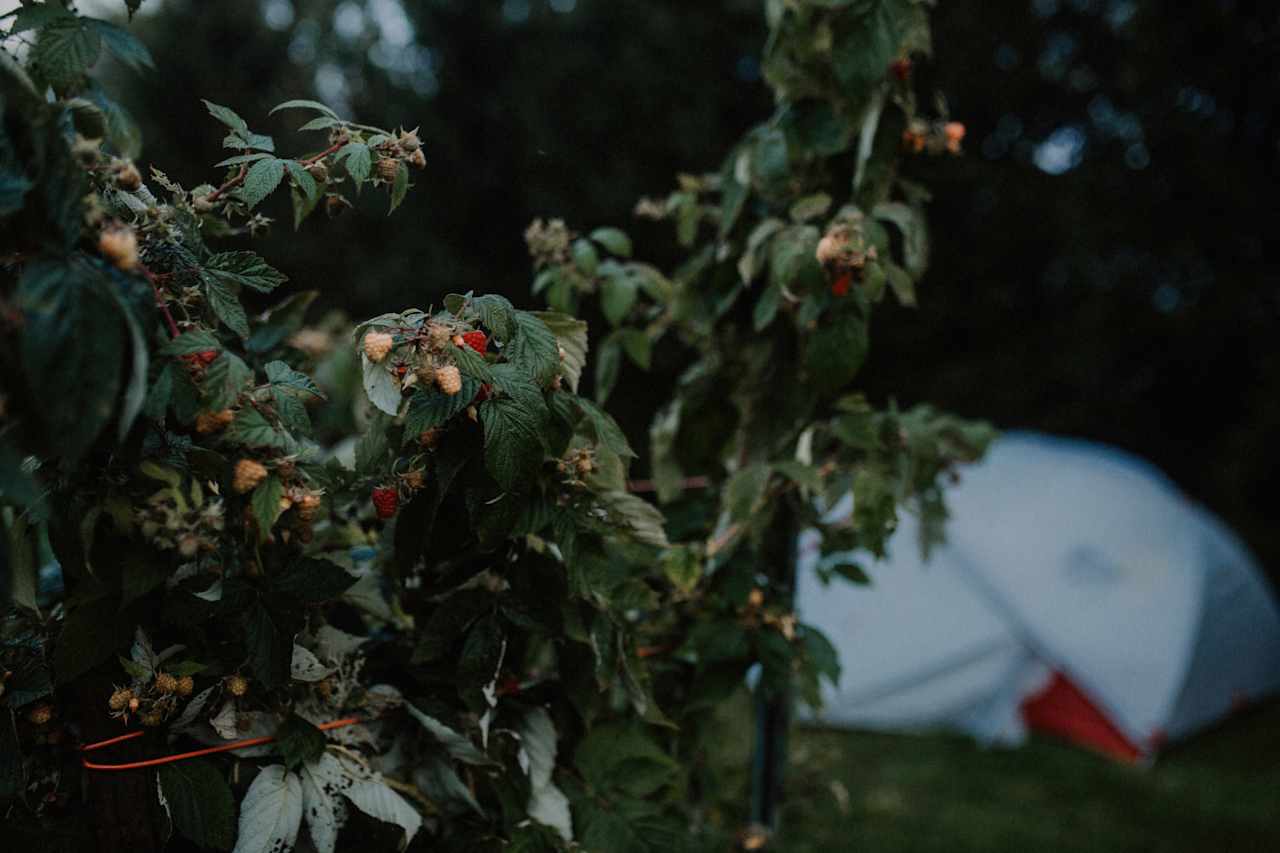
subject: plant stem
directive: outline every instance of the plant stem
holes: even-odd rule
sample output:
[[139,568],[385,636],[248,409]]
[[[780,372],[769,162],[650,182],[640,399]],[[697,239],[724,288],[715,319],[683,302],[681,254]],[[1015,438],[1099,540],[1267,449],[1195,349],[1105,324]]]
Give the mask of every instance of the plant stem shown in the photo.
[[140,266],[141,270],[152,285],[156,300],[156,304],[166,321],[171,337],[175,338],[179,336],[180,332],[167,304],[158,282],[158,276],[145,266]]

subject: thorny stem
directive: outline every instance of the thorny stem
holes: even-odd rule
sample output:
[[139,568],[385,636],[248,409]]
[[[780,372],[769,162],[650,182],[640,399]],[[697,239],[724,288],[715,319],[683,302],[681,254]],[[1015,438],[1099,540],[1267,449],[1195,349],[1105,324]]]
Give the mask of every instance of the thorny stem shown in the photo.
[[342,139],[323,151],[310,157],[302,159],[298,161],[303,167],[311,165],[340,150],[350,140]]
[[140,266],[141,270],[152,286],[155,295],[156,303],[166,321],[171,337],[175,338],[179,336],[180,332],[167,304],[159,285],[159,276],[145,266]]
[[227,181],[207,196],[206,200],[210,202],[217,200],[221,195],[243,183],[248,169],[248,164],[242,164],[240,169],[237,175]]

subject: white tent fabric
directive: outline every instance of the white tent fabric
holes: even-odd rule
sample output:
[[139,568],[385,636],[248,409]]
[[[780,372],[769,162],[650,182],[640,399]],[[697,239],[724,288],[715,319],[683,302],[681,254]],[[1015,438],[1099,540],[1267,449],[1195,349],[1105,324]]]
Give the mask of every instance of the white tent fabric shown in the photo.
[[[960,485],[949,489],[947,541],[926,564],[920,557],[915,519],[904,518],[884,563],[859,554],[820,556],[816,532],[800,537],[797,604],[801,619],[822,629],[839,650],[844,668],[838,687],[828,690],[820,720],[836,725],[904,730],[948,728],[969,732],[984,742],[1019,743],[1027,734],[1020,707],[1056,675],[1065,677],[1142,756],[1151,756],[1166,739],[1177,739],[1220,719],[1242,701],[1255,700],[1280,688],[1280,612],[1252,557],[1240,541],[1213,516],[1186,498],[1158,471],[1125,453],[1081,441],[1014,433],[999,439],[983,462],[964,471]],[[874,583],[860,588],[837,578],[828,587],[817,578],[817,566],[851,558],[868,571]],[[848,496],[830,512],[833,518],[849,517]]]

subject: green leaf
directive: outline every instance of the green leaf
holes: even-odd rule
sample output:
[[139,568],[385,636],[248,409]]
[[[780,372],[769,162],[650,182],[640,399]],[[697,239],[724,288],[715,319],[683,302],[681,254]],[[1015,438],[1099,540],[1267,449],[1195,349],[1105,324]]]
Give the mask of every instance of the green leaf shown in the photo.
[[270,424],[258,410],[249,405],[237,411],[235,418],[227,428],[223,437],[227,442],[253,448],[274,448],[287,449],[290,444],[289,438]]
[[619,257],[631,258],[633,249],[631,241],[627,234],[618,228],[608,227],[594,229],[589,235],[591,239],[603,246],[612,254]]
[[408,166],[402,160],[398,165],[397,171],[392,186],[390,194],[390,204],[388,214],[392,213],[400,206],[407,194],[410,185]]
[[598,441],[616,454],[622,457],[636,458],[637,454],[631,448],[622,430],[613,417],[598,405],[588,400],[580,398],[575,401],[580,409],[589,420]]
[[478,315],[482,324],[487,327],[497,340],[504,343],[510,340],[516,332],[516,311],[508,299],[496,294],[488,294],[474,297],[469,302],[470,306]]
[[486,467],[497,482],[507,491],[520,491],[529,486],[531,479],[543,462],[544,448],[535,413],[514,398],[504,397],[488,401],[478,409],[484,430]]
[[474,766],[497,766],[497,763],[488,757],[483,750],[463,735],[423,712],[410,703],[406,703],[407,710],[439,744],[445,748],[452,759]]
[[492,384],[496,381],[490,366],[483,356],[473,350],[468,346],[464,345],[463,347],[450,346],[449,351],[461,373],[465,377],[469,377],[488,384]]
[[624,328],[615,332],[625,352],[634,364],[644,370],[648,371],[651,365],[652,342],[644,329]]
[[210,350],[222,350],[222,344],[212,332],[204,329],[195,329],[184,333],[166,343],[160,350],[161,354],[174,357],[193,354]]
[[735,472],[726,483],[723,498],[723,505],[731,521],[743,521],[748,519],[758,511],[763,503],[771,472],[770,465],[757,463],[742,468]]
[[203,272],[207,275],[227,284],[242,286],[265,293],[269,293],[288,280],[287,276],[266,263],[264,259],[254,251],[232,251],[215,254],[204,263]]
[[223,351],[207,369],[202,384],[205,408],[210,411],[219,411],[231,407],[236,401],[239,395],[253,379],[253,372],[241,359],[232,353]]
[[249,663],[255,677],[268,689],[284,686],[289,680],[293,645],[291,636],[280,628],[270,611],[259,601],[255,601],[243,616],[245,644],[249,654]]
[[357,187],[368,179],[372,168],[372,154],[369,147],[363,143],[352,142],[347,144],[337,152],[336,158],[339,162],[345,160],[346,169]]
[[267,197],[279,186],[285,171],[284,161],[272,158],[257,161],[247,172],[244,181],[237,194],[251,209]]
[[274,385],[300,392],[322,400],[326,397],[319,387],[311,377],[306,374],[293,369],[283,361],[272,361],[265,365],[265,370],[268,381]]
[[237,114],[229,108],[215,104],[207,100],[202,100],[210,115],[234,131],[248,132],[248,127],[246,122]]
[[40,31],[37,42],[31,53],[31,68],[40,77],[56,88],[63,88],[77,81],[97,60],[100,54],[102,41],[100,32],[90,23],[91,19],[74,16],[60,16],[48,22]]
[[547,384],[560,371],[559,346],[556,335],[539,316],[525,311],[516,311],[514,317],[517,332],[502,352],[510,362],[520,367],[540,384]]
[[18,284],[16,299],[23,316],[22,359],[30,389],[40,398],[55,392],[75,405],[45,405],[37,412],[56,439],[59,454],[71,460],[79,459],[90,447],[116,412],[127,354],[127,331],[110,289],[118,286],[102,271],[86,263],[59,259],[38,259],[28,264]]
[[842,15],[838,20],[831,49],[833,71],[840,86],[850,91],[862,92],[883,80],[889,63],[895,58],[901,42],[902,32],[914,5],[913,0],[869,0],[865,13]]
[[601,310],[612,326],[618,326],[634,306],[638,295],[637,282],[623,270],[615,274],[605,276],[601,284]]
[[553,333],[558,344],[565,352],[565,357],[560,363],[560,371],[571,391],[577,393],[580,377],[585,364],[589,344],[587,323],[567,314],[549,311],[527,313],[540,320]]
[[168,813],[178,833],[201,847],[229,851],[235,843],[235,805],[232,792],[222,772],[208,760],[198,758],[161,765],[158,771],[159,788],[167,805]]
[[755,331],[760,332],[767,328],[775,319],[781,302],[782,288],[778,283],[774,283],[764,290],[760,295],[753,309],[753,327]]
[[24,5],[15,11],[13,21],[6,34],[10,36],[34,29],[39,29],[61,18],[73,17],[70,13],[54,4],[46,3],[39,5]]
[[586,276],[591,277],[595,275],[600,265],[598,252],[589,240],[579,238],[572,243],[571,251],[574,262],[578,269]]
[[411,396],[405,421],[404,442],[416,441],[421,432],[443,425],[466,408],[476,396],[482,383],[466,376],[463,380],[463,387],[458,394],[448,395],[432,388],[421,388]]
[[502,658],[506,642],[499,619],[496,615],[490,614],[477,619],[468,632],[458,659],[457,670],[457,677],[460,684],[469,687],[480,687],[490,684],[496,677],[499,664]]
[[857,585],[871,585],[871,579],[862,567],[850,561],[841,560],[826,568],[853,583]]
[[819,393],[828,393],[838,390],[854,378],[866,357],[869,344],[866,321],[853,311],[846,310],[829,317],[810,336],[805,349],[805,363],[811,383]]
[[313,205],[318,201],[320,194],[319,186],[311,174],[296,161],[291,159],[283,161],[294,183],[302,192],[309,203]]
[[247,315],[238,298],[224,282],[213,276],[207,275],[203,277],[205,285],[205,293],[209,306],[221,322],[242,339],[248,338],[250,332]]
[[280,725],[276,733],[276,744],[286,767],[291,770],[316,760],[324,753],[326,746],[326,737],[316,726],[292,712]]
[[270,110],[269,115],[274,115],[276,112],[287,109],[308,109],[320,112],[329,117],[334,119],[338,119],[337,114],[330,108],[324,104],[313,100],[301,99],[291,99],[277,105]]
[[661,513],[651,504],[636,495],[620,491],[601,493],[598,497],[602,505],[610,514],[613,520],[627,531],[630,536],[638,542],[665,549],[669,544],[663,525],[665,520]]
[[215,168],[226,167],[259,161],[260,160],[269,158],[273,155],[263,152],[253,152],[255,153],[236,155],[225,159],[214,164]]
[[155,63],[149,51],[142,42],[126,30],[109,22],[97,19],[85,18],[98,33],[104,46],[120,61],[136,70],[155,68]]
[[284,494],[284,484],[274,472],[255,488],[251,497],[251,510],[258,527],[258,542],[265,542],[281,512],[281,499]]
[[928,264],[929,244],[926,220],[919,210],[901,202],[882,202],[873,208],[872,215],[878,219],[892,223],[899,229],[903,237],[903,265],[912,279],[918,279],[925,273]]
[[273,588],[283,595],[309,604],[313,604],[337,598],[354,584],[357,578],[338,565],[327,560],[305,557],[295,561],[284,568],[271,573],[269,581]]
[[622,354],[621,343],[615,338],[606,338],[598,351],[595,374],[595,394],[596,402],[601,405],[605,404],[617,382],[621,368],[621,360]]
[[362,370],[362,385],[368,399],[378,410],[390,415],[397,415],[402,399],[400,382],[381,364],[372,362],[362,352],[361,356]]
[[900,304],[909,307],[915,307],[917,303],[915,291],[915,282],[909,273],[901,267],[891,262],[882,262],[885,267],[889,285]]

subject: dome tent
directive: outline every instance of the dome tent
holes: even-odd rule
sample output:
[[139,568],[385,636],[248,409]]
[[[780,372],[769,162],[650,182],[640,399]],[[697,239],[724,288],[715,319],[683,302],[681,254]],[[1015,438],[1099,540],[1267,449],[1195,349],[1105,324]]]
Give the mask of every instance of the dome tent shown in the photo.
[[[917,545],[918,525],[907,516],[890,542],[889,558],[876,564],[867,554],[820,554],[816,532],[806,532],[799,541],[797,607],[803,620],[821,629],[839,650],[845,667],[837,687],[828,686],[820,723],[897,730],[960,729],[987,743],[1019,743],[1031,728],[1053,732],[1126,761],[1150,760],[1163,744],[1216,722],[1236,707],[1280,689],[1280,612],[1245,546],[1213,516],[1187,499],[1158,471],[1127,454],[1086,442],[1015,433],[1007,435],[948,492],[947,542],[924,561]],[[851,559],[863,566],[874,582],[863,588],[838,580],[824,586],[817,569]],[[830,512],[833,518],[849,517],[848,496]]]

